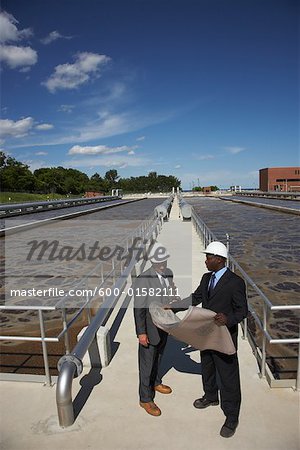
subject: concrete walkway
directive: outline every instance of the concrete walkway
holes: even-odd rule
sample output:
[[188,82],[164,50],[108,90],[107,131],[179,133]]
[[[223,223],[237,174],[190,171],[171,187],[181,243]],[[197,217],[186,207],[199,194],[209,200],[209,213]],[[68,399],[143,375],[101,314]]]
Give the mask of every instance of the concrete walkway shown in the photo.
[[[224,421],[223,413],[219,407],[211,407],[203,411],[197,410],[192,406],[193,401],[202,395],[199,353],[170,338],[163,362],[164,382],[174,388],[171,395],[157,394],[156,401],[162,410],[162,417],[150,417],[138,404],[137,340],[135,335],[132,308],[116,310],[112,334],[117,330],[113,344],[114,356],[109,366],[100,372],[85,370],[82,376],[74,382],[75,411],[81,410],[74,425],[62,430],[58,425],[55,398],[55,387],[49,388],[32,383],[1,382],[1,425],[2,449],[9,450],[59,449],[70,450],[84,449],[125,450],[143,450],[155,448],[159,450],[237,449],[250,450],[299,450],[299,411],[298,394],[290,389],[270,389],[266,381],[259,378],[255,359],[247,342],[240,340],[239,351],[243,399],[239,426],[233,438],[225,439],[219,436],[219,431]],[[201,245],[193,231],[191,223],[178,220],[179,212],[177,203],[174,203],[169,221],[165,223],[159,239],[168,249],[171,255],[169,267],[173,270],[176,284],[182,296],[190,293],[196,286],[205,268]],[[125,312],[120,328],[116,326]]]

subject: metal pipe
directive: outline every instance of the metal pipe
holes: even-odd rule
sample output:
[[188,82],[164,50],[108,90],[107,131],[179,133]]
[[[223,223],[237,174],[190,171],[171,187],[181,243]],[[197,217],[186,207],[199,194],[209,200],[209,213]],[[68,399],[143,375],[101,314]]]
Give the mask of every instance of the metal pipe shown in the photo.
[[277,310],[296,310],[300,309],[300,305],[281,305],[275,306],[275,305],[271,307],[271,309],[272,311]]
[[63,365],[61,369],[60,375],[57,380],[56,399],[59,422],[60,427],[68,427],[74,423],[74,410],[72,400],[72,381],[75,375],[76,367],[74,363],[66,361]]
[[278,339],[272,339],[270,336],[269,343],[272,344],[289,344],[300,343],[300,338],[296,338]]
[[0,340],[15,341],[26,341],[43,342],[41,341],[48,342],[57,342],[60,340],[56,337],[57,338],[52,338],[46,337],[43,339],[40,337],[33,337],[21,336],[17,336],[1,335],[0,338]]

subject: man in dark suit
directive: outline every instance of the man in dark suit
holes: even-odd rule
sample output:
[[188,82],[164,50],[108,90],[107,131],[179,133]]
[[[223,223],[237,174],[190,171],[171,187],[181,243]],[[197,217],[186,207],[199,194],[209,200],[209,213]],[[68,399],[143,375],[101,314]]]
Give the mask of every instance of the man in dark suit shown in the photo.
[[[199,285],[192,295],[192,298],[182,300],[171,305],[175,313],[182,304],[189,302],[194,306],[202,303],[202,307],[216,312],[214,319],[217,326],[227,326],[237,350],[238,325],[248,314],[245,282],[226,266],[227,254],[227,248],[222,242],[214,241],[208,245],[204,252],[206,256],[206,266],[210,272],[204,274]],[[194,401],[194,407],[202,409],[219,404],[219,391],[220,395],[221,407],[226,417],[225,422],[220,431],[222,437],[232,437],[238,425],[238,421],[241,401],[241,395],[239,369],[237,353],[233,355],[228,355],[212,350],[203,350],[201,354],[202,377],[204,396]]]
[[167,268],[167,260],[170,256],[161,244],[155,243],[150,252],[148,258],[151,263],[151,267],[140,275],[136,280],[134,287],[134,315],[136,331],[139,343],[138,357],[139,367],[139,391],[140,405],[149,414],[155,416],[161,415],[161,411],[154,401],[155,392],[159,392],[163,394],[170,394],[173,390],[168,386],[164,385],[159,375],[159,365],[167,340],[168,334],[154,325],[149,310],[150,303],[154,302],[162,304],[168,303],[169,299],[169,290],[173,288],[173,274],[171,270]]

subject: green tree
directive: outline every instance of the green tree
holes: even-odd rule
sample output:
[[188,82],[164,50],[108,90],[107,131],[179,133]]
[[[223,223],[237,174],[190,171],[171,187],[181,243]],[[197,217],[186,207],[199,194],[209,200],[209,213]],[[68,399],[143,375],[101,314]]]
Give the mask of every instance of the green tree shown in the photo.
[[4,152],[0,152],[0,166],[1,188],[2,191],[34,191],[36,188],[35,178],[31,171],[29,170],[29,166],[18,161],[14,158],[6,155]]
[[115,184],[120,177],[119,176],[116,169],[111,169],[105,173],[105,179],[108,180],[111,184]]

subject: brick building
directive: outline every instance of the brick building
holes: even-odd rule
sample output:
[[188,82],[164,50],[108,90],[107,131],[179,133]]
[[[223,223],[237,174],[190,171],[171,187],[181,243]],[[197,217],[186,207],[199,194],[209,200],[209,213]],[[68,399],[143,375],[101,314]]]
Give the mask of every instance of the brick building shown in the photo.
[[88,191],[86,191],[84,196],[85,198],[89,198],[101,196],[105,195],[105,193],[104,192]]
[[265,168],[259,170],[259,189],[262,191],[278,191],[285,192],[296,191],[300,191],[300,167],[278,167],[274,168]]

